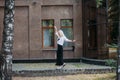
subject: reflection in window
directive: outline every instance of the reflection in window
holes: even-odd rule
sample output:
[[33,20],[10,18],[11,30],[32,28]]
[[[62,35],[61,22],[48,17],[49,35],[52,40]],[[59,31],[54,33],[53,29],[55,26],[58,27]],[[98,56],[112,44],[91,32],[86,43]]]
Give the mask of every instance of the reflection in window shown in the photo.
[[48,29],[50,30],[46,29],[45,29],[43,33],[44,34],[44,38],[43,42],[44,40],[44,45],[45,47],[54,46],[53,41],[53,36],[54,38],[53,33],[53,29]]
[[[67,38],[72,40],[73,38],[73,29],[72,28],[73,24],[73,20],[71,19],[64,19],[62,20],[61,21],[61,29],[62,29],[64,33]],[[70,43],[68,42],[64,44],[65,47],[69,47],[73,45],[73,43]]]
[[43,39],[43,46],[44,48],[49,47],[54,47],[54,26],[53,28],[54,24],[54,20],[50,20],[52,19],[48,20],[42,20],[42,25]]
[[53,27],[54,25],[54,21],[52,20],[43,20],[42,22],[42,26],[45,27]]
[[88,45],[89,49],[96,49],[97,47],[97,31],[96,20],[91,20],[87,23],[89,24],[88,29],[88,41],[89,39]]
[[72,19],[70,20],[64,19],[66,20],[61,20],[61,26],[71,26],[72,28],[73,23]]

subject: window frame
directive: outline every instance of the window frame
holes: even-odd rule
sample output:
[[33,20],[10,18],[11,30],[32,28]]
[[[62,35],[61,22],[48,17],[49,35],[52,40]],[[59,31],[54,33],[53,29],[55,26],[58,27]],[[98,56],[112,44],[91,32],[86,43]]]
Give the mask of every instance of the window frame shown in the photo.
[[[61,29],[64,28],[72,28],[72,34],[73,36],[72,36],[74,39],[74,34],[73,25],[73,19],[69,18],[71,19],[60,19],[60,25]],[[62,26],[62,22],[61,21],[63,20],[72,20],[72,26]],[[73,46],[65,46],[66,50],[67,49],[71,47]],[[67,36],[66,35],[66,37],[67,37]]]
[[[55,48],[55,42],[54,29],[54,19],[43,19],[41,20],[42,30],[42,48],[46,49]],[[50,30],[48,29],[53,29],[53,46],[45,46],[44,43],[44,30]],[[43,21],[45,21],[46,20],[53,20],[53,26],[43,26]]]

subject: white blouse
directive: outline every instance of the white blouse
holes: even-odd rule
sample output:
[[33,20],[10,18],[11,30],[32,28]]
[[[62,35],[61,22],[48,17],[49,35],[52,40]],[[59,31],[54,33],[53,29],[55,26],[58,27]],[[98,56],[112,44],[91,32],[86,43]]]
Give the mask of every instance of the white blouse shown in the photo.
[[63,32],[64,31],[60,30],[62,32],[63,36],[61,37],[60,38],[57,31],[56,35],[58,36],[57,43],[58,44],[62,46],[63,46],[63,45],[65,41],[68,42],[69,42],[69,41],[68,37],[67,39]]

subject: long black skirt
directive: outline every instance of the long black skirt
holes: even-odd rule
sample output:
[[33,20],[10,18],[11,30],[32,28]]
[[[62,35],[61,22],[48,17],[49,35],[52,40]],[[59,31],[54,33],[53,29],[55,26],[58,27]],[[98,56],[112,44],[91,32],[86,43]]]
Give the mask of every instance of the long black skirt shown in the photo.
[[56,65],[60,66],[63,65],[63,46],[62,46],[58,44],[57,47],[57,54]]

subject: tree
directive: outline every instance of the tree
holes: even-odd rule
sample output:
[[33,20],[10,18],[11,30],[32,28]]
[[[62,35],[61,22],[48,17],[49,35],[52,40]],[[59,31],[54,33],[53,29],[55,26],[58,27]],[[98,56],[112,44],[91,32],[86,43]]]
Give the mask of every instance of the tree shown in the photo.
[[[119,12],[119,8],[118,10],[119,6],[119,2],[118,4],[119,0],[96,0],[97,6],[97,7],[106,6],[108,5],[107,14],[108,12],[107,16],[108,14],[108,19],[109,29],[108,27],[109,33],[109,39],[108,43],[113,43],[117,44],[118,40],[118,26],[119,16],[118,18]],[[105,6],[106,2],[108,2],[107,5],[106,4]]]
[[2,43],[2,47],[1,52],[3,59],[4,62],[3,63],[1,67],[2,68],[1,71],[2,69],[2,74],[1,79],[4,80],[12,80],[12,54],[13,42],[13,38],[14,24],[14,4],[15,4],[14,0],[5,0],[4,16],[4,24],[3,35],[2,40],[3,38]]
[[109,7],[108,12],[109,16],[108,17],[109,24],[110,36],[110,43],[117,43],[118,41],[118,32],[119,34],[118,29],[119,16],[118,18],[119,14],[119,5],[118,7],[119,3],[118,4],[119,0],[109,0],[108,7]]
[[[119,32],[118,41],[118,54],[117,67],[116,74],[117,72],[117,79],[115,80],[120,80],[120,56],[119,58],[120,54],[120,10],[118,13],[119,18],[118,16],[119,19],[118,20],[119,29],[118,27],[119,31],[117,32]],[[120,0],[119,1],[118,5],[119,3],[118,11],[120,8]]]

